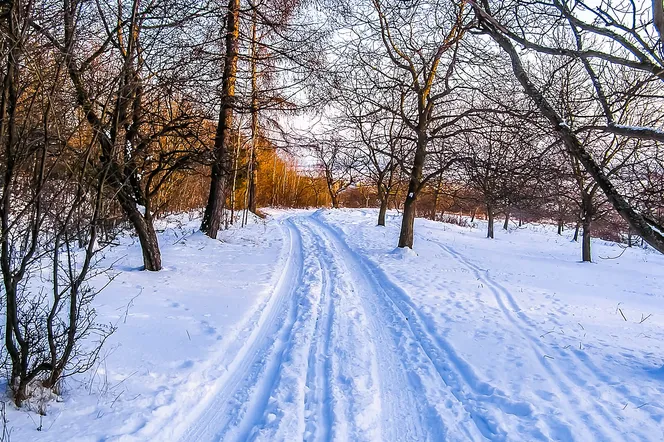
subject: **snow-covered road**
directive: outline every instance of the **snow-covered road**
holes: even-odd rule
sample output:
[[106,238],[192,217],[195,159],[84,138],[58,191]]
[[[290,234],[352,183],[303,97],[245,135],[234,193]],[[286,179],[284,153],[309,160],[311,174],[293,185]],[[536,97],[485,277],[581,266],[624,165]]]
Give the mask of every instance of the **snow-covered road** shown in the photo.
[[131,264],[140,261],[140,250],[129,236],[107,256],[122,271],[99,299],[100,318],[119,325],[96,369],[71,381],[61,404],[53,402],[39,432],[33,415],[9,409],[12,440],[137,441],[316,441],[664,441],[664,277],[664,256],[637,248],[624,250],[612,243],[594,241],[595,265],[578,262],[579,246],[543,224],[497,232],[496,240],[486,240],[482,227],[471,228],[417,219],[414,251],[394,249],[400,221],[398,214],[389,215],[387,227],[375,227],[376,210],[273,211],[270,220],[222,232],[218,242],[197,233],[198,219],[178,217],[164,221],[161,242],[167,267],[160,273],[138,272]]

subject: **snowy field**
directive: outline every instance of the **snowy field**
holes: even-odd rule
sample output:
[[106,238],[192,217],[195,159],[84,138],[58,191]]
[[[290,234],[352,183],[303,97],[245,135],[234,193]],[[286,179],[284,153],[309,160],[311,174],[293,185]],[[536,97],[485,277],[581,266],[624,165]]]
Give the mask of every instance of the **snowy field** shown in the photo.
[[269,221],[256,220],[246,228],[223,231],[218,242],[196,232],[199,220],[182,217],[163,222],[160,240],[165,268],[156,274],[136,270],[141,262],[139,246],[128,236],[106,254],[118,275],[96,302],[101,321],[118,325],[94,371],[68,380],[61,402],[52,402],[45,417],[6,406],[11,441],[328,441],[454,441],[495,440],[664,441],[664,256],[636,248],[624,250],[616,244],[593,241],[594,264],[580,263],[580,245],[569,241],[571,232],[560,238],[550,226],[532,225],[497,232],[496,240],[486,240],[483,224],[474,229],[417,219],[414,252],[395,250],[400,218],[391,214],[386,228],[376,227],[376,210],[272,211]]

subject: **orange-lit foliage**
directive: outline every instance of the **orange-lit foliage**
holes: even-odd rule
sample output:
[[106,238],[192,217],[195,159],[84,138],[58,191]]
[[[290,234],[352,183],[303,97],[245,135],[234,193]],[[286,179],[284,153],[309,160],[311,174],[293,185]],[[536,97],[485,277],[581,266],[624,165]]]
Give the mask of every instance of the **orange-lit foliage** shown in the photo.
[[[256,186],[258,207],[283,207],[296,208],[329,206],[331,203],[325,181],[320,171],[310,167],[301,167],[293,156],[286,152],[279,150],[262,138],[257,144]],[[178,171],[171,176],[156,197],[155,207],[161,207],[161,213],[172,213],[195,210],[204,207],[209,189],[209,168],[201,166],[188,170]],[[233,174],[235,181],[233,198],[228,194],[226,206],[240,211],[246,207],[247,199],[247,169],[251,143],[241,137],[240,142],[241,150],[237,152],[236,169]]]
[[259,207],[314,207],[327,206],[331,204],[325,181],[320,172],[314,169],[300,166],[296,160],[289,154],[285,152],[280,152],[270,147],[259,150],[258,155],[257,180],[257,202]]

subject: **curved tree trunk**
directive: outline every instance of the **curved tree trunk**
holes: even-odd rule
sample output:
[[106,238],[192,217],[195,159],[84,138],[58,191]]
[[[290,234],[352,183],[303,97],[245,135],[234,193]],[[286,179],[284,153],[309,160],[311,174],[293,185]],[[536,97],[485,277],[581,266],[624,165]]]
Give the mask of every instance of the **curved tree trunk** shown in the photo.
[[[3,330],[6,349],[11,363],[11,373],[9,382],[15,404],[20,408],[27,395],[25,376],[28,366],[26,343],[19,323],[18,292],[18,285],[23,277],[23,272],[16,272],[12,267],[12,260],[16,259],[11,252],[11,238],[9,232],[11,228],[10,214],[13,209],[12,187],[16,178],[17,142],[18,135],[16,118],[19,92],[20,66],[22,43],[20,39],[20,21],[22,9],[19,2],[10,2],[8,6],[7,33],[3,37],[11,47],[6,56],[5,71],[2,87],[2,95],[0,99],[0,134],[3,138],[3,147],[4,175],[0,187],[2,194],[0,198],[0,217],[1,221],[0,236],[0,264],[2,271],[4,290],[3,296],[5,303],[5,329]],[[39,198],[34,201],[39,204]],[[24,263],[26,257],[21,257]],[[27,251],[30,255],[35,252]]]
[[510,214],[508,210],[505,215],[505,220],[503,226],[503,230],[508,230],[509,228]]
[[144,269],[150,271],[158,271],[162,269],[161,256],[156,231],[155,231],[152,218],[147,209],[145,215],[140,213],[135,204],[122,198],[121,206],[128,219],[132,225],[138,236],[143,256]]

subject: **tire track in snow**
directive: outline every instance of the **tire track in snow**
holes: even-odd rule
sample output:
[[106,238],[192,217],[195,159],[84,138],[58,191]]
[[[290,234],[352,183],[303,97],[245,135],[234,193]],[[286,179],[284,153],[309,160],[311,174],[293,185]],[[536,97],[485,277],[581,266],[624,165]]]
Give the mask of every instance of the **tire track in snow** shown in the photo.
[[[310,234],[298,228],[291,220],[287,220],[288,227],[295,230],[301,241],[299,245],[303,260],[303,278],[292,289],[296,294],[293,298],[293,307],[279,339],[281,344],[278,351],[266,366],[266,375],[259,382],[266,386],[262,388],[262,395],[251,394],[249,399],[251,412],[244,418],[236,431],[232,431],[222,440],[232,440],[287,441],[300,439],[307,439],[306,432],[307,425],[310,421],[307,410],[308,390],[306,382],[309,378],[311,371],[311,353],[316,346],[315,337],[316,328],[320,321],[320,314],[325,312],[325,302],[329,287],[323,271],[324,266],[319,257],[311,252],[308,244],[312,239]],[[330,434],[331,409],[325,407],[323,402],[314,403],[314,407],[321,411],[315,415],[325,418],[320,422],[322,433]],[[321,338],[325,342],[330,341],[325,333]],[[321,387],[325,386],[323,377]]]
[[[339,310],[338,315],[347,319],[345,324],[339,324],[340,328],[352,327],[366,330],[366,338],[359,337],[356,332],[341,334],[334,344],[334,353],[339,359],[335,365],[341,370],[346,363],[358,362],[358,348],[364,347],[370,349],[372,364],[357,364],[345,373],[335,373],[333,380],[334,387],[347,403],[346,416],[351,423],[357,414],[369,415],[376,421],[377,429],[372,437],[365,437],[361,440],[408,441],[443,440],[446,429],[433,407],[423,399],[426,395],[420,382],[412,382],[417,376],[413,370],[407,370],[398,354],[408,352],[402,343],[400,349],[397,337],[391,332],[392,322],[379,316],[374,308],[368,307],[363,297],[375,290],[353,271],[353,263],[349,263],[318,227],[302,218],[303,222],[322,240],[315,253],[321,255],[329,268],[329,273],[337,278],[342,301],[346,305]],[[359,400],[364,404],[359,406],[355,390],[374,384],[374,405],[369,398]],[[365,377],[364,381],[356,382],[361,377]],[[344,440],[358,440],[355,438],[345,438]],[[364,428],[371,429],[365,423]]]
[[[309,351],[308,362],[308,368],[306,376],[305,413],[305,431],[303,435],[303,440],[310,441],[330,441],[334,439],[333,428],[334,417],[330,379],[332,375],[331,360],[330,356],[332,325],[334,321],[334,301],[332,293],[332,281],[328,272],[321,271],[322,293],[318,309],[313,340]],[[323,267],[318,256],[322,271]]]
[[[535,439],[548,439],[536,427],[538,417],[530,415],[534,412],[530,403],[510,400],[500,389],[480,379],[469,364],[459,356],[452,345],[432,329],[432,321],[426,319],[404,291],[390,280],[375,264],[350,248],[343,238],[344,233],[320,220],[315,219],[338,238],[367,270],[381,286],[387,299],[408,323],[410,328],[431,361],[435,366],[441,379],[450,387],[459,401],[464,404],[479,428],[490,426],[493,433],[487,435],[484,428],[485,437],[492,440],[514,440],[499,425],[500,414],[513,415],[526,423],[531,430],[530,438]],[[485,407],[500,409],[500,413],[496,414]]]
[[193,412],[188,426],[181,433],[179,439],[183,441],[207,441],[228,440],[231,436],[238,437],[238,431],[252,430],[242,426],[260,419],[261,409],[255,405],[263,403],[269,398],[271,381],[278,375],[280,355],[283,355],[288,336],[295,320],[298,301],[294,288],[302,285],[304,263],[302,253],[301,238],[298,232],[286,221],[286,228],[289,238],[288,259],[269,302],[265,307],[251,334],[227,368],[227,372],[215,383],[217,384],[197,408],[199,412]]
[[247,316],[239,321],[238,326],[230,330],[218,348],[212,352],[209,358],[200,363],[200,368],[190,374],[186,380],[173,387],[175,391],[173,400],[153,411],[154,418],[123,440],[148,440],[191,441],[194,434],[198,435],[196,440],[215,440],[214,431],[220,429],[222,424],[217,425],[212,422],[219,417],[219,412],[239,381],[241,375],[258,357],[268,336],[283,315],[291,293],[291,289],[301,270],[301,255],[298,251],[299,237],[292,229],[282,227],[283,246],[277,262],[284,263],[276,271],[272,281],[273,288]]
[[[550,381],[561,393],[560,397],[577,410],[577,414],[581,419],[576,421],[587,429],[589,433],[581,440],[589,440],[597,438],[599,440],[624,440],[625,436],[621,431],[621,423],[607,411],[603,405],[595,401],[592,402],[595,413],[606,425],[600,424],[588,413],[580,409],[576,404],[587,399],[577,392],[575,387],[584,388],[583,382],[574,378],[579,375],[572,375],[554,359],[549,360],[554,362],[547,363],[543,360],[547,350],[537,337],[540,332],[529,317],[522,310],[511,292],[490,277],[487,271],[472,263],[467,258],[450,246],[419,234],[421,238],[436,245],[474,274],[476,278],[487,286],[494,296],[502,313],[520,334],[528,341],[529,347],[542,368],[550,375]],[[580,368],[575,365],[571,368],[576,371]],[[588,397],[593,397],[593,392],[589,392]],[[604,430],[609,430],[610,437]],[[639,440],[645,440],[642,435]],[[571,436],[576,432],[571,432]]]
[[309,430],[304,433],[303,440],[334,440],[367,441],[381,440],[381,428],[379,418],[381,406],[376,374],[377,370],[376,349],[367,330],[366,318],[357,299],[347,295],[355,290],[346,279],[340,277],[342,271],[329,254],[319,235],[298,217],[294,217],[297,226],[303,236],[312,239],[307,246],[308,252],[317,257],[323,269],[322,278],[327,287],[323,296],[329,295],[327,306],[323,301],[320,305],[328,307],[317,320],[321,327],[316,339],[325,354],[321,355],[320,350],[312,345],[311,353],[319,353],[309,371],[319,374],[309,386],[313,388],[309,397],[313,401],[306,405],[313,411],[307,423]]
[[[375,351],[366,332],[366,325],[353,305],[343,307],[341,315],[335,311],[339,306],[339,298],[350,290],[345,280],[338,280],[339,271],[321,259],[323,247],[317,234],[307,227],[296,225],[293,218],[284,220],[290,238],[289,259],[273,295],[281,299],[266,313],[270,317],[255,329],[255,335],[229,367],[223,383],[212,396],[201,403],[197,419],[182,432],[181,441],[261,441],[334,440],[367,441],[380,440],[380,431],[375,422],[377,392],[372,380],[376,371]],[[342,335],[340,329],[353,331]],[[337,316],[346,317],[338,321],[334,320]],[[334,343],[333,336],[339,337]]]
[[[341,261],[339,267],[345,267],[358,289],[356,293],[362,297],[366,310],[372,313],[376,333],[382,335],[381,342],[382,348],[399,357],[402,368],[392,375],[392,379],[381,379],[381,385],[398,383],[406,386],[418,398],[416,405],[423,420],[419,423],[423,436],[416,436],[411,440],[508,440],[508,435],[500,426],[495,414],[484,406],[489,397],[497,398],[499,394],[487,384],[468,383],[465,388],[459,384],[466,382],[459,369],[442,360],[437,351],[433,354],[431,338],[423,335],[421,329],[413,325],[413,316],[405,313],[394,300],[392,292],[397,288],[386,279],[375,266],[352,250],[334,230],[314,216],[311,219],[327,244],[326,249],[336,251],[329,259]],[[530,414],[529,405],[513,403],[503,396],[503,404],[514,414]],[[402,416],[404,406],[399,403],[399,409],[388,411],[385,419],[405,421],[412,418],[412,413]],[[389,437],[384,440],[405,440],[404,435]],[[394,403],[394,399],[384,398],[383,403]],[[397,377],[405,375],[407,379],[405,383]],[[387,348],[390,340],[395,348]],[[470,367],[465,367],[467,376]]]

